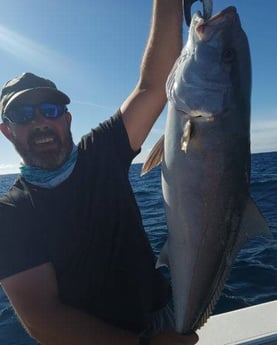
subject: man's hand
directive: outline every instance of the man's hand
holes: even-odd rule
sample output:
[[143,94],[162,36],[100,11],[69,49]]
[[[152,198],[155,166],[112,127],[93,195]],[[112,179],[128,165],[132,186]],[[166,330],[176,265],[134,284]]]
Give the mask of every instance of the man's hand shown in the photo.
[[169,332],[163,332],[159,334],[151,339],[151,345],[193,345],[197,343],[199,339],[198,338],[197,334],[193,332],[191,334],[181,335],[172,331],[167,331]]

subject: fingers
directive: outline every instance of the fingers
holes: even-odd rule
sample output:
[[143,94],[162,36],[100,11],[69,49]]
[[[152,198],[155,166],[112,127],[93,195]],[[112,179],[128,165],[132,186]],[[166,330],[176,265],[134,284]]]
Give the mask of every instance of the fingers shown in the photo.
[[185,334],[183,337],[187,338],[187,342],[183,343],[184,344],[189,345],[193,345],[197,343],[199,339],[198,335],[194,332],[192,331],[190,332]]
[[192,331],[188,333],[184,334],[179,334],[172,331],[168,332],[163,332],[152,338],[151,339],[151,345],[193,345],[197,343],[199,339],[197,334],[196,333]]

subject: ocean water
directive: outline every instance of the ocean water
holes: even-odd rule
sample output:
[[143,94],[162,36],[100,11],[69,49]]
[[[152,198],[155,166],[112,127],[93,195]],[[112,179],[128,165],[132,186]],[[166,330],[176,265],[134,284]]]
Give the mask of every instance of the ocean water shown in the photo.
[[[277,152],[252,154],[252,167],[251,194],[268,223],[273,235],[272,238],[264,238],[260,237],[250,240],[242,249],[234,262],[232,270],[223,290],[222,294],[214,312],[216,314],[270,301],[277,299]],[[158,254],[167,237],[167,227],[163,208],[160,178],[160,168],[155,168],[145,176],[140,177],[141,164],[133,164],[130,171],[130,178],[142,215],[145,228],[155,253]],[[32,345],[36,344],[28,336],[18,321],[9,302],[0,287],[0,345]],[[17,175],[0,175],[0,195],[6,191],[15,179]]]

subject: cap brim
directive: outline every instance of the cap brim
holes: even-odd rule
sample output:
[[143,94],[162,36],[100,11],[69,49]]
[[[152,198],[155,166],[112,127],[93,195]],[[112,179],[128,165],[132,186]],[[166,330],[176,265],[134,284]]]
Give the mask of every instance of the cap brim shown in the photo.
[[[68,104],[70,103],[70,99],[67,95],[60,91],[56,89],[49,87],[38,87],[36,88],[26,89],[16,93],[11,97],[5,106],[5,111],[13,104],[19,103],[23,103],[25,97],[29,99],[30,93],[34,99],[34,103],[40,103],[45,101],[50,102],[56,103],[57,102],[60,104]],[[30,101],[27,102],[30,103]]]

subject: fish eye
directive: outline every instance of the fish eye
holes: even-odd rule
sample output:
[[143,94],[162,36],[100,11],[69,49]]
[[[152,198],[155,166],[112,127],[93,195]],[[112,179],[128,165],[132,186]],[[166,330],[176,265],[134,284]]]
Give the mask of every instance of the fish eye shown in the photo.
[[236,55],[235,50],[236,49],[230,48],[224,50],[222,55],[222,59],[224,63],[229,63],[233,61],[234,61]]

